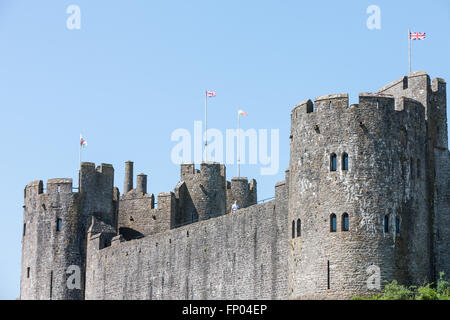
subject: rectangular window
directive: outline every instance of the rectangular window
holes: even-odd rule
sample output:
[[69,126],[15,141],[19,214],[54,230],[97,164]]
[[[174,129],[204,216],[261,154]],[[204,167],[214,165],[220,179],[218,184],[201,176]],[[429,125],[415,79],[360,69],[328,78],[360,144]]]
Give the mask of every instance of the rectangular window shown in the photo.
[[27,267],[27,278],[31,277],[30,276],[30,267]]
[[62,219],[59,219],[58,217],[57,222],[57,226],[56,231],[61,231],[62,227]]
[[50,276],[50,291],[49,295],[51,301],[52,299],[53,279],[53,271],[51,271]]

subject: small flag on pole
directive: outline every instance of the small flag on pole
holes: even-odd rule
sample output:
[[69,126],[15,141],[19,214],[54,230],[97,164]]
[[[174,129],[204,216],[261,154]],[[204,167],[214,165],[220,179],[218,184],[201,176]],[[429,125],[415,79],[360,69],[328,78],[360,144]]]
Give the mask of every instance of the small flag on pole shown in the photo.
[[214,91],[207,91],[206,93],[207,97],[215,97],[216,96],[216,92]]
[[426,33],[416,32],[410,32],[410,39],[413,40],[424,40],[426,37]]
[[86,147],[87,145],[87,141],[83,139],[82,135],[80,133],[80,147]]
[[247,116],[248,115],[245,111],[241,110],[239,110],[238,113],[240,116]]

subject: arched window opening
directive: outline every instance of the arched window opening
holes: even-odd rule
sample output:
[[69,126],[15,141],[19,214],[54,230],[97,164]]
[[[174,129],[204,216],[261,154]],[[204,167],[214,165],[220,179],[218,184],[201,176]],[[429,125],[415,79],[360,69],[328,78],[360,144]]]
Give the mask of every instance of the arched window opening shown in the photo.
[[349,167],[348,162],[348,154],[344,152],[342,155],[342,169],[343,171],[347,171]]
[[330,159],[330,170],[332,171],[336,171],[337,169],[337,159],[336,154],[332,153],[334,154],[331,154]]
[[295,237],[295,221],[292,221],[292,239],[296,238]]
[[337,221],[336,216],[333,212],[333,214],[331,214],[330,219],[330,232],[336,232],[337,228]]
[[58,218],[57,221],[56,231],[58,231],[58,232],[62,230],[62,219]]
[[349,215],[346,213],[345,212],[342,216],[342,224],[341,222],[342,227],[342,231],[349,231]]
[[387,233],[389,232],[389,215],[386,215],[384,218],[384,232]]
[[396,216],[395,222],[395,226],[396,234],[399,234],[400,232],[400,219],[397,217]]
[[297,237],[300,237],[301,235],[301,221],[299,218],[297,221]]

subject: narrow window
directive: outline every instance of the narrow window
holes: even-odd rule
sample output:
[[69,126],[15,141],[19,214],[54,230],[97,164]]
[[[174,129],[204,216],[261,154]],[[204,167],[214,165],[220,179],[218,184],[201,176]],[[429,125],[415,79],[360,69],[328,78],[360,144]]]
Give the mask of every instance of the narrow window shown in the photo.
[[57,191],[59,194],[61,189],[60,185],[57,185]]
[[342,216],[342,221],[341,223],[342,227],[342,231],[349,231],[349,215],[346,213],[345,212]]
[[333,108],[332,102],[330,102],[329,105],[329,110],[332,110]]
[[384,232],[387,233],[389,232],[389,215],[386,215],[384,218]]
[[23,226],[23,236],[27,235],[26,234],[26,223],[24,223]]
[[49,295],[51,301],[52,299],[53,279],[53,271],[51,271],[50,276],[50,293]]
[[347,171],[348,169],[348,154],[344,152],[342,156],[342,169],[343,171]]
[[300,237],[301,235],[301,221],[299,218],[297,221],[297,237]]
[[417,178],[420,178],[421,176],[421,170],[419,169],[421,169],[420,165],[421,167],[420,159],[417,159]]
[[330,170],[332,171],[336,171],[337,169],[337,159],[336,154],[332,153],[334,154],[331,154],[330,159]]
[[295,237],[295,221],[292,221],[292,239],[296,238]]
[[330,262],[328,259],[327,264],[327,287],[329,291],[330,288]]
[[57,226],[56,231],[59,231],[57,232],[61,231],[62,227],[62,219],[58,218],[57,221]]
[[336,219],[336,215],[333,213],[332,215],[331,213],[330,220],[330,232],[336,232],[336,227],[337,223]]
[[396,234],[399,234],[400,232],[400,219],[397,217],[396,216],[395,222],[395,226]]
[[27,267],[27,278],[30,278],[30,267]]
[[414,166],[413,158],[410,158],[410,170],[411,180],[414,180],[414,171],[413,164]]

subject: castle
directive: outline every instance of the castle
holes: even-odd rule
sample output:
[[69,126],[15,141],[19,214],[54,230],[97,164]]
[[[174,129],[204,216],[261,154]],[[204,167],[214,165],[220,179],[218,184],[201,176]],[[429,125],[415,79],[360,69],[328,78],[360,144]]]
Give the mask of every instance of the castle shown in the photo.
[[[155,195],[147,193],[147,175],[139,174],[134,188],[133,162],[126,162],[123,194],[114,185],[114,168],[107,164],[82,163],[79,172],[79,188],[74,191],[71,179],[53,179],[48,181],[45,193],[42,180],[31,182],[25,188],[22,250],[21,299],[340,299],[376,293],[368,280],[379,271],[381,283],[395,279],[404,284],[418,284],[435,280],[441,270],[450,276],[450,192],[449,181],[450,155],[448,150],[446,84],[441,78],[431,80],[425,72],[416,72],[391,83],[374,93],[360,93],[358,104],[350,105],[347,94],[328,95],[299,103],[291,112],[290,161],[285,180],[276,184],[274,200],[258,204],[256,181],[245,178],[226,179],[225,166],[215,163],[202,163],[199,170],[192,163],[181,165],[180,180],[173,192],[159,193],[155,207]],[[68,280],[78,268],[80,272],[79,286],[71,287]],[[229,212],[235,200],[241,208],[235,212]]]

